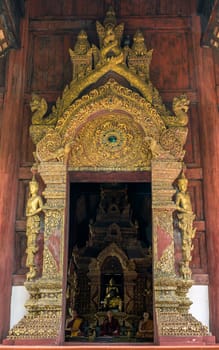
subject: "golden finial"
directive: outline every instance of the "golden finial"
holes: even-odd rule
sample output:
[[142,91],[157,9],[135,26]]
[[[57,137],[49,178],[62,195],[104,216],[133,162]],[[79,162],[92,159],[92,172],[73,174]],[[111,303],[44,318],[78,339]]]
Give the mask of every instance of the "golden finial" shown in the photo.
[[181,173],[179,178],[178,179],[178,184],[182,184],[183,183],[188,184],[188,180],[185,175],[184,170],[184,168]]
[[30,184],[37,184],[38,186],[38,183],[36,179],[35,174],[33,174],[32,179],[29,183]]
[[112,28],[116,26],[117,22],[116,19],[115,12],[112,6],[110,6],[106,14],[106,16],[103,23],[105,27],[105,28],[110,27]]

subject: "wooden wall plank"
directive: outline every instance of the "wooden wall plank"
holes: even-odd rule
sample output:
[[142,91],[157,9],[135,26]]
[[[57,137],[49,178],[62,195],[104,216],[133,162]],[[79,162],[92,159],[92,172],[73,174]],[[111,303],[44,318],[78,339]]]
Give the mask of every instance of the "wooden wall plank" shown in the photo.
[[[31,54],[33,58],[30,60],[30,64],[29,68],[30,70],[28,75],[29,87],[27,87],[27,91],[33,91],[37,92],[42,91],[57,90],[61,92],[65,85],[70,82],[72,78],[70,57],[68,52],[68,48],[63,44],[67,42],[62,35],[41,35],[39,36],[34,36],[33,41],[34,41],[33,50]],[[64,75],[67,76],[68,74],[68,81],[64,82]],[[73,41],[72,37],[67,40],[69,42]]]
[[1,249],[0,260],[1,289],[0,298],[0,342],[8,333],[10,317],[11,285],[11,278],[13,269],[14,235],[14,225],[16,212],[17,198],[17,183],[19,164],[20,150],[21,122],[22,118],[24,85],[26,66],[26,49],[24,42],[28,43],[28,18],[21,20],[21,36],[23,44],[20,50],[10,52],[7,82],[7,88],[4,99],[4,107],[2,117],[0,135],[0,156],[1,164],[0,201],[0,245]]
[[215,78],[216,84],[217,100],[218,108],[219,110],[219,50],[214,49],[213,51],[214,63]]
[[25,231],[17,231],[15,235],[15,251],[16,251],[14,268],[13,275],[21,275],[25,276],[26,272],[27,272],[26,263],[26,244],[27,238],[26,240],[26,235]]
[[205,231],[205,221],[204,220],[202,221],[196,221],[196,218],[194,222],[194,227],[199,231]]
[[38,0],[37,3],[33,0],[30,0],[30,18],[44,17],[49,16],[78,16],[82,18],[92,16],[99,16],[104,13],[104,9],[106,1],[93,1],[92,3],[88,0],[75,1],[73,0],[64,0],[62,1],[58,0],[54,0],[51,4],[51,0]]
[[166,0],[151,0],[147,1],[143,0],[117,0],[93,1],[92,3],[88,0],[82,0],[78,1],[70,0],[58,1],[60,0],[54,0],[52,4],[50,0],[38,0],[36,4],[35,0],[30,0],[30,17],[32,18],[48,16],[63,16],[76,15],[82,18],[85,17],[94,16],[99,17],[112,5],[114,9],[118,11],[121,16],[126,16],[130,15],[135,16],[163,15],[174,16],[189,16],[197,12],[196,8],[197,6],[196,1],[192,0],[176,0],[173,2]]
[[27,180],[26,179],[30,180],[32,178],[32,174],[30,168],[31,167],[20,167],[19,170],[19,179],[23,179]]
[[10,312],[11,281],[12,269],[13,268],[12,263],[13,256],[7,252],[13,252],[14,243],[13,236],[13,232],[14,228],[12,223],[14,219],[14,207],[13,198],[11,198],[11,206],[10,208],[8,192],[9,194],[9,183],[10,181],[11,190],[14,191],[15,181],[11,182],[11,176],[4,172],[0,172],[1,181],[0,186],[0,245],[1,249],[0,260],[0,270],[1,278],[0,285],[1,289],[0,298],[0,343],[4,337],[6,337],[9,328]]
[[162,98],[164,102],[172,102],[174,97],[177,96],[179,96],[183,94],[186,94],[189,99],[191,104],[190,105],[190,114],[191,112],[191,108],[193,103],[197,103],[198,101],[198,96],[196,91],[194,90],[189,89],[185,89],[171,90],[167,89],[167,90],[160,89],[159,91]]
[[152,0],[146,1],[142,0],[138,0],[136,1],[122,1],[120,2],[119,15],[122,16],[131,16],[129,15],[136,16],[142,16],[153,15],[157,14],[158,10],[159,4],[157,0]]
[[171,1],[171,2],[168,0],[160,0],[159,3],[159,14],[162,15],[188,16],[192,14],[190,13],[196,13],[196,9],[195,2],[193,1],[188,0],[180,1]]
[[194,274],[202,274],[207,273],[207,256],[205,247],[206,245],[206,240],[205,233],[203,232],[197,231],[194,239],[193,240],[193,244],[194,248],[192,252],[192,260],[190,265]]
[[186,171],[186,175],[187,179],[191,180],[190,179],[196,180],[199,179],[199,180],[203,178],[203,172],[202,168],[187,168]]
[[4,89],[5,89],[5,80],[6,70],[7,56],[2,56],[4,57],[0,57],[0,87]]
[[194,212],[196,216],[195,219],[198,220],[204,220],[203,198],[203,189],[202,187],[203,185],[201,180],[192,180],[192,178],[189,182],[189,184],[188,189],[191,197],[193,208],[193,212]]
[[[125,30],[134,33],[137,29],[148,30],[160,30],[164,29],[168,31],[172,30],[176,31],[180,31],[191,28],[191,17],[135,17],[133,18],[129,16],[125,17],[119,17],[116,13],[117,23],[124,22],[125,26]],[[96,20],[100,20],[101,24],[104,19],[105,14],[103,14],[102,19],[98,16],[94,16],[90,18],[86,16],[73,16],[61,19],[59,18],[49,18],[31,19],[30,24],[29,31],[46,31],[47,33],[51,32],[55,32],[57,33],[65,31],[73,31],[82,29],[95,31],[95,26]]]
[[214,64],[215,76],[216,84],[218,87],[219,83],[219,50],[214,49],[213,52]]
[[214,68],[212,50],[200,47],[200,38],[197,33],[200,32],[200,22],[197,18],[193,18],[193,27],[194,45],[196,48],[195,54],[197,74],[199,83],[198,89],[199,89],[200,108],[198,116],[200,120],[200,129],[201,149],[203,172],[203,186],[204,204],[206,227],[206,234],[208,258],[209,286],[210,314],[210,330],[216,336],[217,342],[219,339],[219,277],[217,270],[219,251],[219,238],[218,233],[219,221],[218,208],[219,188],[218,184],[219,162],[218,152],[219,136],[218,111],[217,104],[215,72]]
[[[184,160],[188,168],[196,168],[201,167],[200,150],[199,128],[199,119],[197,118],[198,114],[198,107],[196,102],[196,104],[192,103],[190,106],[188,114],[189,114],[188,133],[187,139],[185,147],[186,152]],[[187,92],[186,95],[188,96]]]
[[20,161],[20,166],[23,167],[28,166],[31,167],[34,161],[33,153],[35,150],[35,145],[34,145],[30,136],[29,129],[30,124],[31,126],[31,111],[29,105],[25,104],[24,107],[23,112],[22,127],[21,134],[22,132],[21,139],[20,152],[21,156]]
[[[29,180],[19,180],[18,187],[18,197],[19,199],[16,212],[16,220],[26,220],[26,213],[25,215],[26,205],[27,201],[29,192]],[[18,230],[19,232],[19,229]]]
[[29,6],[29,14],[30,18],[36,17],[51,16],[58,16],[62,15],[62,1],[58,0],[53,0],[52,2],[52,4],[50,0],[38,0],[37,2],[33,0],[31,0]]
[[192,61],[189,65],[189,60],[191,59],[191,55],[189,55],[189,51],[187,34],[184,32],[173,32],[163,31],[156,30],[145,33],[146,37],[146,42],[149,48],[153,48],[153,55],[151,67],[151,79],[157,88],[163,90],[172,89],[170,90],[187,89],[192,89],[191,83],[192,79],[191,75],[194,70],[190,69],[190,65],[192,65]]

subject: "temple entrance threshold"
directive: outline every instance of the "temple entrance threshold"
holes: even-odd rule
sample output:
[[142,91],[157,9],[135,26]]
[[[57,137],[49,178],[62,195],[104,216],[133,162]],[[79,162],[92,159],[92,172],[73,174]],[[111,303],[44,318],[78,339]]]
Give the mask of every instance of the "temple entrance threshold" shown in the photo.
[[[202,345],[204,344],[198,345],[193,345],[192,338],[188,341],[187,341],[182,345],[173,345],[169,344],[162,346],[163,345],[141,344],[105,344],[95,343],[89,344],[75,343],[74,345],[70,344],[66,344],[62,346],[52,345],[54,346],[44,345],[37,345],[37,349],[42,350],[51,350],[55,348],[61,350],[66,349],[66,345],[69,350],[93,350],[97,349],[100,350],[104,350],[108,349],[115,350],[119,349],[124,350],[144,349],[149,350],[165,350],[169,349],[186,350],[193,350],[194,348],[197,350],[202,350],[206,348],[210,350],[219,350],[219,344],[209,345]],[[24,345],[12,345],[14,346],[6,345],[0,345],[0,350],[32,350],[36,349],[36,346],[26,344]]]

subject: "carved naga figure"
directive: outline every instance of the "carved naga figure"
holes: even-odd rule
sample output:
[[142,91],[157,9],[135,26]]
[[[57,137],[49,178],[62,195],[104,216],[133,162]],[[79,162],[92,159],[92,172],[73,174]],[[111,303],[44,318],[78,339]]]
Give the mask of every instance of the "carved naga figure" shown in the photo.
[[[112,60],[114,64],[119,64],[123,62],[124,58],[123,53],[120,47],[121,38],[123,33],[124,28],[124,24],[116,25],[115,13],[111,6],[104,22],[104,27],[98,21],[96,22],[97,32],[99,36],[100,42],[99,61],[97,66],[101,66],[103,64]],[[98,48],[93,45],[94,56]]]
[[30,103],[30,107],[32,112],[33,112],[32,119],[32,124],[35,125],[54,125],[56,122],[56,118],[45,118],[45,115],[47,111],[48,107],[46,100],[38,95],[34,93],[32,95],[32,99]]
[[165,123],[168,127],[172,127],[176,126],[179,127],[183,127],[187,125],[188,121],[188,115],[187,113],[189,108],[189,104],[190,102],[186,95],[182,95],[178,97],[174,97],[172,105],[172,107],[176,117],[170,116],[164,116],[163,118]]

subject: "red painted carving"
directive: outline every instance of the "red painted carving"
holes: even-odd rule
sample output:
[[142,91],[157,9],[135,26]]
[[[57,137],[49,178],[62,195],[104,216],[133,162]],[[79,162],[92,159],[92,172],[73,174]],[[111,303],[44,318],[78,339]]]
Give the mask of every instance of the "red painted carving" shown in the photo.
[[60,242],[61,232],[58,230],[54,230],[52,234],[50,236],[48,240],[47,246],[53,257],[55,261],[57,266],[57,269],[59,272],[60,268]]
[[160,260],[161,256],[162,256],[165,249],[169,246],[172,241],[172,239],[169,233],[162,227],[158,225],[157,228],[157,235],[158,239],[157,244],[157,251],[158,261]]

